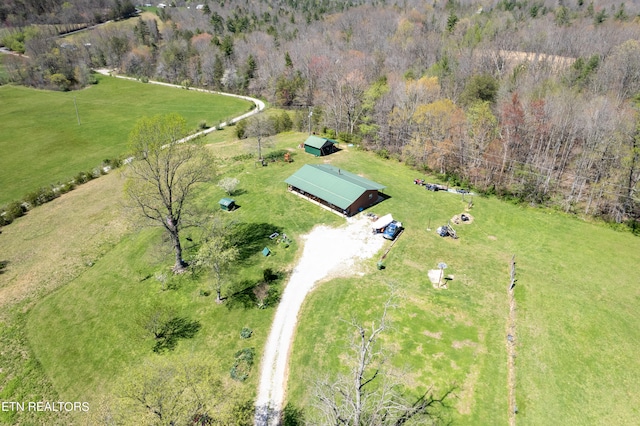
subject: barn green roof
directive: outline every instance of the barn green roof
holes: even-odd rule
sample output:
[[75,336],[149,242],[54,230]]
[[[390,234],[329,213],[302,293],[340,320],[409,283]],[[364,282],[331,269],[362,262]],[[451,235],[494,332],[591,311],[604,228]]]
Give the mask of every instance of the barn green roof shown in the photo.
[[383,190],[385,186],[360,176],[327,164],[313,165],[306,164],[291,176],[285,180],[285,182],[307,193],[311,194],[328,202],[342,209],[345,209],[355,202],[365,191],[372,190]]
[[338,142],[336,141],[331,139],[319,137],[317,136],[311,135],[305,140],[305,145],[310,146],[314,148],[320,149],[328,142],[332,144],[336,144]]

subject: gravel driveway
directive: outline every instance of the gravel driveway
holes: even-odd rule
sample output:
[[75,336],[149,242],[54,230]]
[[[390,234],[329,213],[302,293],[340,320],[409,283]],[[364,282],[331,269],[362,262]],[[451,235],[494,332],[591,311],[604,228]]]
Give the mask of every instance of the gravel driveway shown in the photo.
[[382,248],[385,241],[380,234],[376,235],[372,234],[369,220],[363,214],[358,217],[347,219],[347,224],[339,228],[332,228],[325,226],[317,226],[310,233],[303,237],[304,247],[302,255],[289,280],[277,309],[261,363],[261,374],[256,406],[255,424],[259,426],[276,425],[283,405],[288,371],[288,361],[299,312],[305,298],[317,282],[329,277],[351,275],[356,273],[358,260],[371,258]]

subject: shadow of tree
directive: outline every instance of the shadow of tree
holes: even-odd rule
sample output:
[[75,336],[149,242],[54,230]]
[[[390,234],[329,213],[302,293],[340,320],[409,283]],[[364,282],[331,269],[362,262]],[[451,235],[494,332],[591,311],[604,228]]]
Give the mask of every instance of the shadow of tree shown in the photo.
[[154,352],[159,353],[169,350],[170,351],[175,349],[179,339],[188,339],[194,337],[201,327],[201,324],[197,321],[192,321],[183,317],[173,317],[165,323],[159,333],[157,333],[156,342],[153,349]]
[[281,412],[275,409],[269,405],[262,405],[256,407],[254,421],[255,426],[267,426],[272,423],[272,419],[281,419]]
[[237,189],[236,189],[228,196],[235,196],[244,195],[248,193],[249,192],[245,189],[241,188]]
[[241,308],[242,309],[249,309],[254,308],[258,305],[258,300],[254,290],[257,284],[246,280],[234,286],[232,290],[232,294],[227,297],[226,305],[229,310]]
[[8,259],[3,261],[0,261],[0,275],[6,272],[7,267],[9,263]]
[[272,224],[266,223],[236,223],[231,231],[231,239],[235,244],[239,251],[239,261],[243,261],[260,252],[266,246],[273,242],[269,237],[271,234],[281,232],[280,228]]
[[301,426],[305,424],[305,413],[303,408],[298,408],[290,402],[288,402],[283,411],[282,416],[282,426]]

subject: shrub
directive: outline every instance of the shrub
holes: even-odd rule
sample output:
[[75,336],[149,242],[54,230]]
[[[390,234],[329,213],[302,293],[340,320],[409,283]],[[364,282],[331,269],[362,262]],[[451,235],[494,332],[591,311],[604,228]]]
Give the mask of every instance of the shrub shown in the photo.
[[246,136],[246,120],[241,120],[236,124],[235,129],[235,133],[237,138],[240,139],[244,139]]
[[198,125],[198,127],[200,130],[204,130],[208,128],[207,124],[205,120],[201,120]]
[[268,161],[272,161],[283,160],[284,156],[289,151],[282,149],[278,150],[272,151],[264,155],[264,159]]
[[232,195],[235,191],[237,187],[240,182],[237,178],[226,177],[226,178],[221,179],[218,184],[219,187],[225,191],[228,195]]
[[253,159],[254,155],[250,153],[245,153],[247,154],[243,154],[237,155],[233,157],[232,158],[233,161],[244,161]]
[[246,348],[239,351],[235,354],[235,362],[230,372],[231,377],[235,380],[241,381],[245,381],[248,377],[250,371],[254,362],[255,350],[254,348]]
[[13,222],[13,220],[22,216],[25,214],[26,210],[21,202],[15,201],[5,207],[3,212],[1,210],[0,217],[0,225],[4,226],[9,224]]
[[390,154],[388,150],[386,149],[381,149],[376,151],[375,150],[375,154],[384,159],[388,159],[390,158]]
[[281,289],[275,285],[271,285],[268,290],[267,295],[264,300],[260,308],[266,308],[270,306],[276,306],[279,302],[281,298]]
[[253,332],[252,329],[248,328],[249,327],[245,327],[241,330],[240,337],[243,339],[247,339],[251,337]]

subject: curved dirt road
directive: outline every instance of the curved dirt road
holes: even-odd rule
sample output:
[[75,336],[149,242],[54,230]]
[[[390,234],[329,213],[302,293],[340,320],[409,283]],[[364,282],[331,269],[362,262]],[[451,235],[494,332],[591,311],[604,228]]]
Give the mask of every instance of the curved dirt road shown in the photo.
[[339,228],[330,228],[326,226],[318,226],[303,238],[305,242],[302,255],[288,282],[278,306],[262,359],[260,381],[256,403],[255,425],[260,426],[278,425],[280,413],[283,405],[288,371],[288,361],[299,312],[306,295],[310,292],[316,283],[330,276],[351,275],[357,272],[356,261],[374,256],[385,244],[382,235],[372,235],[369,219],[361,215],[361,217],[347,219],[347,225]]

